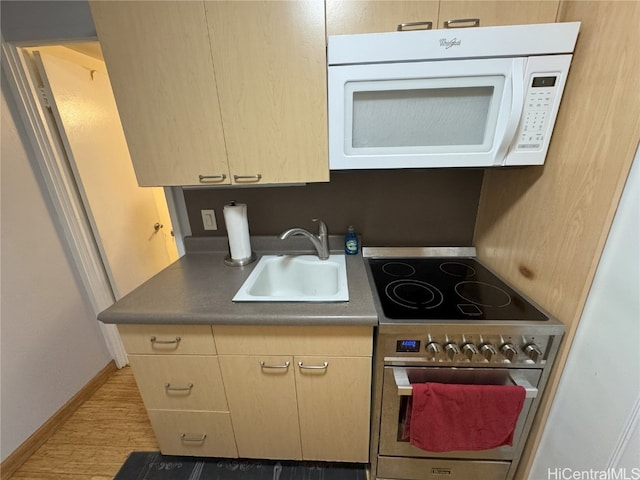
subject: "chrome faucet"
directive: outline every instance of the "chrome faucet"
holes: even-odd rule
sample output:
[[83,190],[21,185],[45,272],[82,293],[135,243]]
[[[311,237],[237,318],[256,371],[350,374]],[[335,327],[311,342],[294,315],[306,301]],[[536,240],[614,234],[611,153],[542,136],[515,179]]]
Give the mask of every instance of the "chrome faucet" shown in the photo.
[[321,219],[313,219],[313,221],[319,223],[319,234],[316,236],[307,230],[302,228],[292,228],[280,234],[279,237],[282,240],[286,239],[292,236],[304,236],[308,238],[316,249],[319,260],[327,260],[329,257],[329,252],[328,233],[326,224]]

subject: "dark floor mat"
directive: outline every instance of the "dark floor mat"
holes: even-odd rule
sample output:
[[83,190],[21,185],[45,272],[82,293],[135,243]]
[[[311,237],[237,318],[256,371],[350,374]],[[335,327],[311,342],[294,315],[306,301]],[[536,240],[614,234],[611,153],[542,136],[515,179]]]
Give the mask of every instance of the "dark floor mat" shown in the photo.
[[311,462],[210,458],[202,458],[162,455],[158,452],[132,452],[113,480],[366,480],[365,466],[361,464]]

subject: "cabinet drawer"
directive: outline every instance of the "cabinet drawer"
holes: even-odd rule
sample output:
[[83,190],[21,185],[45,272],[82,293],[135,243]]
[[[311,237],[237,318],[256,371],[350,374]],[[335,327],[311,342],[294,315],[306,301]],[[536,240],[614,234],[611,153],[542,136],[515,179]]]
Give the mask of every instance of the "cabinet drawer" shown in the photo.
[[237,458],[237,453],[230,416],[228,413],[163,410],[149,410],[148,415],[162,453],[166,455],[177,455]]
[[219,354],[240,354],[273,355],[283,354],[292,355],[325,355],[372,356],[372,327],[366,326],[238,326],[213,325],[213,330]]
[[171,409],[228,411],[219,364],[217,357],[193,356],[130,355],[129,359],[138,386],[147,409]]
[[187,325],[183,326],[171,325],[118,325],[118,329],[127,352],[131,354],[196,354],[211,355],[217,353],[210,325]]

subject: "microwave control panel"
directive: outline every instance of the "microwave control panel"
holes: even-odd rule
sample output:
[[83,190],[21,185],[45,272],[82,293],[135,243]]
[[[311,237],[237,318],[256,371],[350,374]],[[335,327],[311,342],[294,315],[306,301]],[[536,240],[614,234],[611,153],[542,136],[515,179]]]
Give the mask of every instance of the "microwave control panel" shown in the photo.
[[542,149],[545,143],[545,139],[549,132],[549,120],[552,114],[554,104],[557,91],[556,83],[557,81],[557,76],[534,76],[526,93],[521,125],[517,137],[516,150],[527,151],[537,151]]

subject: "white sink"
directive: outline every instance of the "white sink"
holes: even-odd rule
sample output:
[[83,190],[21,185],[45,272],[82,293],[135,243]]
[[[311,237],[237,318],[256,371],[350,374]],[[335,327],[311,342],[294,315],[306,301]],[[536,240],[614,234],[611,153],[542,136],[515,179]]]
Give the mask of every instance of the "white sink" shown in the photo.
[[349,300],[345,256],[341,255],[332,255],[326,260],[320,260],[316,255],[266,255],[261,258],[256,266],[232,300],[236,302],[344,302]]

